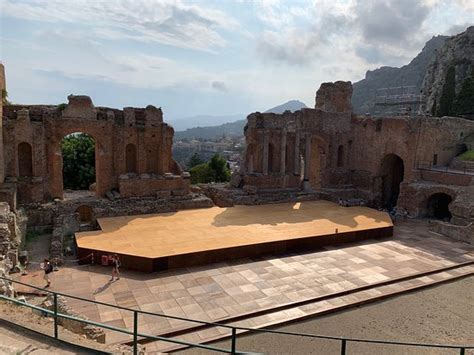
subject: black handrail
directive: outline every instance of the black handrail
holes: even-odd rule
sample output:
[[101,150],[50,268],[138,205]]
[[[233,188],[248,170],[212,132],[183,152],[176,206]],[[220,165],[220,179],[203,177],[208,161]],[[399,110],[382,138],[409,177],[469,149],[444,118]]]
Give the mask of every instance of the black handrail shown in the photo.
[[[11,297],[0,295],[0,299],[2,299],[43,312],[54,317],[54,338],[59,340],[58,327],[58,319],[63,318],[72,320],[119,332],[133,336],[133,350],[134,354],[138,354],[138,337],[168,342],[180,345],[199,348],[212,351],[234,354],[243,354],[236,350],[237,331],[285,335],[341,341],[341,354],[346,354],[347,342],[352,342],[393,345],[400,346],[427,347],[453,349],[458,349],[461,355],[465,355],[465,350],[470,349],[474,349],[474,345],[459,345],[437,344],[406,342],[383,340],[341,337],[281,331],[262,328],[258,329],[239,326],[232,326],[224,324],[197,320],[193,319],[132,309],[120,306],[53,291],[5,277],[0,276],[0,279],[25,286],[51,294],[53,294],[53,311],[23,302]],[[206,345],[158,336],[143,334],[138,332],[138,314],[151,315],[172,319],[180,320],[218,327],[231,329],[231,349],[229,350]],[[71,316],[66,314],[58,313],[57,295],[58,295],[96,304],[107,306],[127,311],[133,312],[134,316],[133,331],[112,326],[102,323]]]

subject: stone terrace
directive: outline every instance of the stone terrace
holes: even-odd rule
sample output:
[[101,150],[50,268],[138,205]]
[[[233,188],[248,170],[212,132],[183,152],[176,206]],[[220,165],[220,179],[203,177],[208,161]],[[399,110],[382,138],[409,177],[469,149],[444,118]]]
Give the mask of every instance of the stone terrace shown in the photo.
[[[294,254],[278,257],[269,257],[252,260],[246,259],[231,263],[220,263],[207,266],[150,274],[124,271],[120,280],[110,283],[110,269],[99,266],[68,266],[53,274],[52,290],[131,308],[152,312],[217,322],[243,315],[271,309],[321,296],[357,288],[454,265],[474,260],[473,248],[467,244],[456,242],[429,232],[425,222],[406,222],[395,227],[395,237],[379,241],[370,240],[338,247],[327,247],[322,250],[298,255]],[[68,299],[68,304],[78,312],[93,320],[133,330],[133,313]],[[192,323],[149,316],[140,316],[139,332],[157,335],[193,327]],[[255,327],[284,322],[302,317],[308,308],[301,307],[255,318],[249,322],[238,324]],[[229,331],[225,329],[209,329],[189,334],[184,338],[191,341],[203,341],[216,338]],[[420,283],[407,281],[398,284],[399,291],[407,290],[426,281],[435,282],[459,273],[455,272],[446,276],[421,278]],[[130,337],[114,332],[107,332],[107,343],[130,341]],[[362,301],[387,292],[371,290],[366,293],[348,297]],[[40,273],[30,273],[23,281],[43,285]],[[148,351],[161,350],[171,345],[162,342],[146,344]],[[328,305],[337,306],[346,302],[343,296],[329,301]],[[392,291],[397,289],[396,284],[388,286]],[[471,264],[468,271],[472,273],[474,269]]]

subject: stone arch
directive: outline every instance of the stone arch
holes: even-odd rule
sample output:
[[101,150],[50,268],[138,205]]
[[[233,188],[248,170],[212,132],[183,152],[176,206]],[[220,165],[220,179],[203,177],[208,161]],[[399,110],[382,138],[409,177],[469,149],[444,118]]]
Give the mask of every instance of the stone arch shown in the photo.
[[47,144],[47,149],[50,161],[49,162],[50,176],[49,191],[51,198],[63,198],[63,164],[61,144],[63,138],[73,133],[84,133],[90,136],[94,140],[95,146],[95,182],[96,180],[95,192],[97,196],[103,196],[107,190],[111,188],[111,173],[113,164],[112,157],[112,137],[108,135],[105,127],[95,127],[100,123],[94,121],[89,124],[82,125],[77,122],[73,122],[69,120],[58,120],[55,134]]
[[29,177],[33,176],[33,163],[32,148],[30,144],[26,142],[23,142],[18,145],[17,151],[18,157],[18,175],[21,177]]
[[382,160],[381,164],[381,168],[380,175],[382,179],[381,190],[381,205],[386,208],[390,209],[396,206],[398,198],[400,191],[400,185],[404,178],[404,162],[398,155],[394,154],[386,154]]
[[130,143],[128,144],[127,144],[125,149],[126,163],[126,173],[137,173],[137,149],[135,145],[135,144]]
[[345,162],[344,161],[344,147],[343,145],[339,145],[337,153],[337,167],[343,167]]
[[453,197],[451,195],[444,192],[437,192],[432,194],[427,198],[425,203],[426,209],[426,217],[439,219],[448,221],[451,219],[452,215],[449,209],[449,204],[453,201]]

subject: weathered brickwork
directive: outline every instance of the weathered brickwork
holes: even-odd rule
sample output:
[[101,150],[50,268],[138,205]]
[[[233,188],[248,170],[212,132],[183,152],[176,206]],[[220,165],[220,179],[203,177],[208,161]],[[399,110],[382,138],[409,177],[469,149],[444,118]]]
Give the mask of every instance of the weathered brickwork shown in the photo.
[[[474,130],[474,122],[460,118],[450,117],[439,118],[422,116],[414,117],[394,117],[374,118],[352,114],[351,100],[352,88],[350,82],[323,83],[317,93],[315,109],[303,109],[294,113],[286,112],[282,114],[254,113],[248,116],[245,131],[247,147],[243,166],[238,178],[233,178],[234,186],[257,190],[295,188],[316,191],[328,192],[336,196],[342,196],[342,192],[352,189],[355,197],[364,198],[370,206],[406,209],[413,217],[423,217],[428,215],[430,196],[442,192],[452,198],[451,206],[456,206],[458,195],[469,194],[474,202],[474,197],[470,188],[474,183],[474,174],[442,171],[444,167],[448,168],[455,157],[469,147]],[[456,216],[460,209],[452,208],[452,220],[466,224],[474,222],[474,214],[464,213],[464,217]],[[473,202],[465,202],[466,209],[473,210]]]
[[189,192],[189,176],[184,175],[178,164],[173,160],[171,151],[174,129],[163,121],[162,109],[151,106],[144,108],[125,108],[121,110],[94,106],[89,96],[70,96],[66,106],[39,106],[11,105],[4,107],[3,135],[4,139],[6,181],[15,184],[17,188],[17,196],[20,203],[40,202],[63,197],[61,140],[70,133],[81,132],[89,135],[95,140],[96,158],[96,195],[105,196],[108,191],[117,190],[126,197],[155,195],[158,190],[172,191],[178,189],[180,194]]

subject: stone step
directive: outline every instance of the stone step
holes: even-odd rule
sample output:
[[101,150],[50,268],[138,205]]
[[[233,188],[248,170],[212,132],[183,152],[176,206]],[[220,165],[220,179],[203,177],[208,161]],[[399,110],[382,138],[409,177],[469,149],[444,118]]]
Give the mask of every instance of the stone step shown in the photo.
[[[385,281],[355,289],[312,298],[305,300],[269,309],[264,309],[260,311],[220,320],[216,323],[234,326],[257,329],[290,322],[333,312],[363,304],[372,302],[399,294],[468,276],[474,274],[474,262],[468,262],[448,267],[433,270],[408,276],[402,278]],[[202,325],[198,325],[171,332],[160,334],[160,336],[198,343],[206,343],[221,339],[227,338],[231,335],[229,328]],[[169,343],[143,340],[140,342],[150,351],[170,352],[184,349],[185,347]],[[239,330],[238,334],[244,333],[249,330]]]

